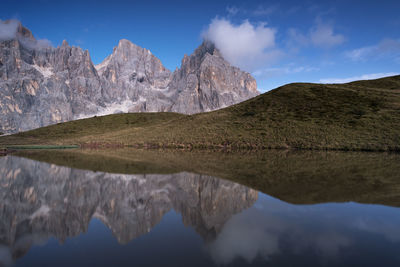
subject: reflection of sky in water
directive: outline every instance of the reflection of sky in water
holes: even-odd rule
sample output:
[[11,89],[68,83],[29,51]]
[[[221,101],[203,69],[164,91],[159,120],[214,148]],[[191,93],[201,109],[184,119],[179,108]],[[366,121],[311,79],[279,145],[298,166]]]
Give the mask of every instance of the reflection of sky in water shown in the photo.
[[400,257],[396,255],[400,247],[400,212],[398,208],[387,207],[380,205],[368,205],[353,203],[336,203],[312,205],[291,205],[260,193],[259,199],[254,206],[232,217],[226,224],[216,240],[206,246],[216,264],[228,264],[239,258],[244,259],[248,264],[261,259],[268,261],[281,262],[280,257],[292,257],[298,261],[301,257],[303,262],[309,262],[312,257],[314,264],[328,265],[345,264],[349,262],[362,262],[367,266],[375,266],[385,259],[389,263],[400,263]]
[[0,213],[0,266],[39,266],[207,266],[218,265],[241,266],[246,265],[267,266],[400,266],[399,250],[400,246],[400,208],[352,203],[337,203],[310,205],[292,205],[261,193],[255,191],[240,185],[210,176],[188,173],[157,175],[121,175],[79,170],[36,162],[31,160],[7,157],[0,160],[0,165],[8,174],[0,178]]
[[[206,266],[211,264],[204,253],[201,253],[203,243],[201,237],[197,235],[193,229],[182,226],[181,217],[176,212],[172,211],[164,215],[162,221],[151,230],[148,234],[139,237],[126,244],[120,244],[109,229],[98,219],[92,219],[87,232],[82,234],[76,238],[69,238],[62,244],[53,238],[50,238],[46,244],[33,247],[25,256],[17,261],[17,266],[184,266],[192,261],[197,262],[192,266]],[[169,262],[173,263],[170,265],[166,264]]]
[[[118,243],[110,230],[99,219],[92,219],[88,231],[75,238],[69,238],[62,244],[51,237],[47,242],[36,239],[41,244],[33,247],[24,257],[17,261],[17,266],[32,266],[32,263],[42,266],[46,264],[62,266],[76,265],[79,258],[79,265],[109,266],[114,265],[127,266],[133,263],[139,266],[145,265],[154,266],[177,266],[190,264],[191,266],[230,265],[234,266],[249,265],[264,266],[269,263],[273,266],[339,266],[393,266],[400,261],[397,253],[400,246],[400,232],[398,228],[400,221],[400,213],[398,208],[387,207],[379,205],[365,205],[353,203],[341,203],[310,205],[291,205],[260,193],[259,199],[253,207],[233,216],[225,225],[215,240],[204,244],[200,236],[191,228],[183,226],[181,215],[173,211],[165,214],[161,222],[147,234],[139,237],[124,245]],[[4,264],[10,264],[12,260],[6,247],[0,247],[0,256]]]

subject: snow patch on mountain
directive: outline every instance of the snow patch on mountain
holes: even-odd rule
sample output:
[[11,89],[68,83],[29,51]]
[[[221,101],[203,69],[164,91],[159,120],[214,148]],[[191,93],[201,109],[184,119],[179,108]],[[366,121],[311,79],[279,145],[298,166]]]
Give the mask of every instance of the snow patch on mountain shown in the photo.
[[39,66],[35,64],[31,66],[35,67],[34,68],[42,74],[44,78],[48,78],[52,76],[53,74],[54,76],[53,68],[49,67],[49,68]]

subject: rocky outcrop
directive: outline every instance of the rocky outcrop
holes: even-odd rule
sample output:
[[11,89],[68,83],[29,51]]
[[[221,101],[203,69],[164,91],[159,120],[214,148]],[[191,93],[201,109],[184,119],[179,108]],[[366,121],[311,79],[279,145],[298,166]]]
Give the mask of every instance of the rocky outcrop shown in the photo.
[[[159,59],[154,56],[149,50],[140,47],[127,40],[124,39],[119,42],[118,46],[114,48],[113,53],[109,56],[100,64],[96,66],[98,73],[102,78],[103,88],[107,88],[104,92],[104,97],[109,103],[114,104],[116,111],[126,112],[167,111],[171,105],[173,100],[169,98],[167,92],[171,74],[169,70],[164,67]],[[120,104],[120,110],[118,110],[118,104]]]
[[65,40],[61,46],[56,48],[48,47],[37,47],[37,43],[31,34],[27,34],[28,30],[20,26],[17,30],[25,29],[17,33],[15,39],[0,41],[0,131],[7,133],[30,129],[55,123],[75,119],[78,114],[87,114],[96,113],[100,107],[104,106],[101,87],[100,79],[91,61],[89,52],[77,47],[70,47]]
[[172,80],[169,86],[172,94],[174,94],[174,102],[171,108],[171,111],[182,113],[196,113],[210,111],[229,106],[250,98],[254,97],[259,94],[256,82],[250,74],[242,71],[239,68],[231,66],[228,62],[224,60],[220,53],[211,42],[205,41],[201,46],[196,49],[192,55],[183,57],[181,68],[176,70],[172,76]]
[[0,247],[6,247],[15,258],[24,255],[34,243],[54,237],[62,243],[66,238],[76,236],[87,231],[89,223],[93,218],[99,219],[109,228],[119,243],[126,243],[148,232],[159,223],[164,215],[172,209],[182,214],[183,223],[193,228],[206,240],[213,240],[228,220],[235,214],[252,206],[258,198],[257,191],[235,183],[204,175],[188,173],[132,175],[114,174],[73,169],[16,157],[8,156],[0,159],[0,225]]
[[169,111],[190,114],[218,109],[243,101],[258,94],[256,82],[248,73],[244,72],[225,61],[213,44],[205,41],[192,55],[183,57],[181,68],[172,73],[162,65],[161,61],[148,50],[140,47],[127,40],[121,40],[111,55],[106,58],[100,65],[94,66],[90,58],[89,52],[77,47],[71,47],[65,40],[61,46],[55,48],[35,39],[31,32],[17,21],[0,22],[0,24],[15,27],[14,32],[8,38],[0,40],[0,131],[7,133],[27,130],[52,124],[85,117],[123,112],[156,112]]

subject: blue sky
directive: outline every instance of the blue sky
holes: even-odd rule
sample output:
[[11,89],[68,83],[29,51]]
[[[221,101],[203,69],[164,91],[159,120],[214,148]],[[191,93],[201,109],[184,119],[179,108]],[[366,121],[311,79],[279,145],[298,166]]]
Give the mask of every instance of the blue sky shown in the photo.
[[251,1],[225,1],[221,0],[207,1],[117,1],[54,1],[44,0],[40,1],[2,0],[0,4],[0,20],[18,19],[39,39],[47,39],[55,46],[59,46],[64,38],[72,45],[88,49],[95,64],[100,63],[112,50],[123,37],[141,46],[150,49],[163,63],[166,67],[172,70],[179,66],[184,54],[190,54],[199,45],[204,37],[214,41],[226,59],[232,63],[252,73],[256,79],[260,90],[265,91],[290,82],[343,82],[356,79],[371,78],[400,73],[400,1]]

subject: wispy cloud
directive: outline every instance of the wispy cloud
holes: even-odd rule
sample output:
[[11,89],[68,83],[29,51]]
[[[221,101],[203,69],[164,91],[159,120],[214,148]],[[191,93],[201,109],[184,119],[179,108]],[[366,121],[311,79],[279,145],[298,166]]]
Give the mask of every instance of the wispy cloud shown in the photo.
[[[242,8],[244,7],[239,8],[236,6],[228,6],[225,8],[227,17],[232,17],[240,15],[238,14],[244,15],[257,19],[264,16],[268,16],[277,13],[282,12],[282,11],[277,3],[273,5],[268,5],[270,6],[263,5],[259,5],[255,8]],[[294,9],[292,8],[289,10],[284,11],[288,14],[290,13],[288,12],[296,12],[298,8]]]
[[21,34],[18,33],[18,29],[22,26],[18,20],[12,20],[4,21],[0,20],[0,41],[15,39],[17,38],[24,47],[31,49],[41,49],[46,48],[51,46],[51,44],[49,40],[45,39],[33,39],[26,37]]
[[345,40],[345,38],[342,34],[334,33],[333,27],[332,25],[323,23],[320,19],[316,19],[316,24],[310,31],[310,38],[312,43],[316,46],[329,48],[330,47],[342,44]]
[[267,7],[265,6],[260,5],[251,13],[256,16],[263,16],[270,15],[278,11],[279,9],[279,5],[272,5]]
[[300,50],[301,47],[307,46],[310,44],[310,40],[308,36],[302,33],[296,29],[294,28],[289,28],[287,32],[287,43],[289,47],[289,49],[296,52]]
[[265,23],[253,24],[246,20],[237,26],[230,21],[223,18],[214,18],[208,28],[203,34],[203,38],[212,41],[221,52],[225,59],[232,64],[250,72],[273,62],[279,58],[283,52],[276,48],[275,37],[276,29],[269,27]]
[[305,46],[312,45],[317,47],[326,48],[330,48],[342,44],[346,39],[343,35],[335,32],[332,23],[326,23],[322,21],[319,17],[317,17],[314,24],[310,29],[307,34],[302,33],[295,28],[289,28],[288,33],[288,42],[290,46],[298,49],[299,46]]
[[48,48],[52,46],[51,42],[50,41],[46,39],[42,39],[32,40],[25,38],[19,38],[19,40],[23,46],[24,46],[29,49],[38,50]]
[[391,76],[400,75],[400,73],[398,72],[389,72],[387,73],[379,73],[367,74],[345,78],[334,78],[320,79],[319,82],[322,83],[346,83],[359,80],[365,80],[376,79],[384,77]]
[[84,44],[84,41],[80,39],[76,39],[75,42],[77,45],[81,45]]
[[292,15],[296,13],[301,10],[301,7],[299,6],[294,6],[290,7],[290,8],[286,10],[286,14],[288,15]]
[[227,6],[226,9],[227,14],[228,12],[228,16],[235,16],[239,11],[239,9],[235,6]]
[[257,70],[252,73],[256,78],[265,79],[286,75],[300,73],[306,73],[310,72],[319,71],[320,69],[316,67],[304,66],[288,66],[286,67],[280,67],[266,68]]
[[400,39],[397,40],[393,39],[385,39],[375,45],[362,47],[349,51],[345,52],[345,56],[349,58],[354,61],[366,61],[372,59],[388,58],[389,56],[395,60],[400,60]]
[[18,25],[18,21],[14,20],[6,21],[1,21],[0,19],[0,41],[8,40],[12,39],[16,37]]

